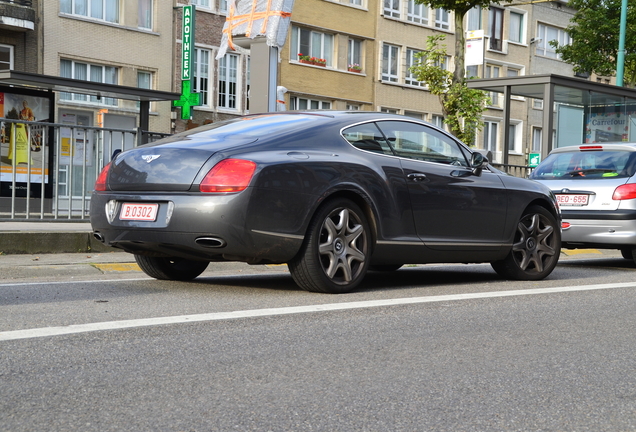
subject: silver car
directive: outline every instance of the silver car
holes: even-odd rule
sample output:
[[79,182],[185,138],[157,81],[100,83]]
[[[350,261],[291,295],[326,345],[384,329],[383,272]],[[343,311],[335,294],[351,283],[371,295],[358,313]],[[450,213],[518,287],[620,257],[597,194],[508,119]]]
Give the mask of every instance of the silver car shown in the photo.
[[636,167],[636,143],[603,143],[557,148],[533,171],[530,178],[548,186],[556,196],[562,212],[562,246],[570,249],[583,248],[618,249],[626,259],[636,259]]

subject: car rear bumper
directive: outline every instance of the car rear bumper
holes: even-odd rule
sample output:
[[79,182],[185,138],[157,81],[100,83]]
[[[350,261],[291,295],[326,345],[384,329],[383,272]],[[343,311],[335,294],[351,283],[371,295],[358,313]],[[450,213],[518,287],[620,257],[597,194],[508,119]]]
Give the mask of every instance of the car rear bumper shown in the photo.
[[587,247],[610,248],[620,248],[624,246],[636,245],[636,212],[574,212],[577,214],[572,216],[571,212],[563,212],[563,221],[565,228],[562,229],[562,243],[565,248]]

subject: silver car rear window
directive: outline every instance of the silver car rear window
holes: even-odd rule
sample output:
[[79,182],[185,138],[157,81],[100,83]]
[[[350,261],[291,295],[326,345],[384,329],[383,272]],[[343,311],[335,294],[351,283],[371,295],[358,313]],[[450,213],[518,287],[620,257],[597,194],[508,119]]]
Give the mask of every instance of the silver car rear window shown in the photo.
[[531,173],[530,178],[537,180],[558,179],[567,179],[614,178],[629,177],[633,176],[636,168],[636,152],[622,151],[572,151],[574,152],[556,153],[549,156]]

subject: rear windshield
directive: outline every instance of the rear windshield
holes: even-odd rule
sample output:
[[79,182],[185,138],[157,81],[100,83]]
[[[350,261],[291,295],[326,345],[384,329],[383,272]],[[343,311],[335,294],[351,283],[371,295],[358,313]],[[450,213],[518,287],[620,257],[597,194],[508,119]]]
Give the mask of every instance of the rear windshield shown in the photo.
[[636,162],[636,152],[622,151],[588,151],[580,152],[576,152],[556,153],[551,155],[547,158],[531,173],[530,178],[537,180],[556,179],[570,179],[613,178],[630,177],[634,174]]

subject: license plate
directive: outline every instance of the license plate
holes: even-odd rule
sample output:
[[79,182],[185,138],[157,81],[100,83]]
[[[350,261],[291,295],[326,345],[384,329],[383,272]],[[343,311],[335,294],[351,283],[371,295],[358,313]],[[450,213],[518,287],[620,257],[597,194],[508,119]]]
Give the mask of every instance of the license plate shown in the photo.
[[119,217],[120,220],[145,221],[155,221],[156,219],[159,206],[158,204],[149,204],[127,203],[123,203],[121,209]]
[[560,206],[584,206],[588,204],[589,199],[589,195],[583,194],[556,194],[557,201]]

